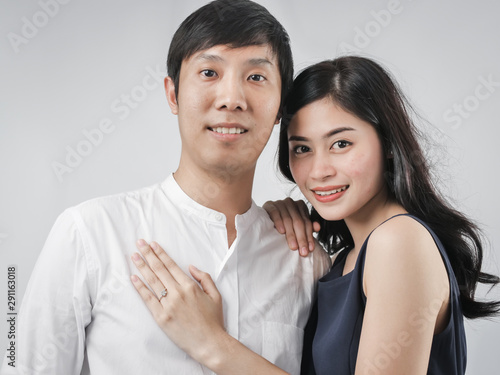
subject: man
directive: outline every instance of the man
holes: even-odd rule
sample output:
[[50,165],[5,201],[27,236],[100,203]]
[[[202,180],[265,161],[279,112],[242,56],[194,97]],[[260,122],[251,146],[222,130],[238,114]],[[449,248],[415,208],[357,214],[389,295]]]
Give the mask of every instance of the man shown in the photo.
[[[280,24],[260,5],[244,0],[219,0],[202,7],[186,19],[173,37],[167,62],[169,76],[165,80],[167,99],[173,113],[178,116],[182,145],[179,168],[161,184],[133,192],[91,200],[65,211],[56,221],[38,261],[27,289],[19,318],[19,331],[17,372],[23,374],[202,374],[210,372],[175,346],[156,324],[128,277],[136,270],[130,259],[138,238],[157,241],[184,271],[191,263],[211,274],[222,296],[226,330],[251,349],[291,373],[299,372],[303,331],[314,295],[315,281],[329,268],[329,258],[318,250],[305,259],[289,251],[284,237],[277,233],[264,210],[254,205],[251,195],[256,162],[269,137],[274,125],[278,124],[283,97],[292,80],[292,60],[287,34]],[[3,371],[13,371],[4,363]]]

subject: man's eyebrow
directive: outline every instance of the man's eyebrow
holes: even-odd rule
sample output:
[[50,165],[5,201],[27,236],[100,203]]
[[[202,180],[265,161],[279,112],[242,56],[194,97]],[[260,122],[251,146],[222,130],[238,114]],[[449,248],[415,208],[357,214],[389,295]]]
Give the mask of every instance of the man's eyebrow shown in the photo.
[[271,61],[266,58],[253,58],[248,61],[248,65],[258,66],[261,65],[274,65]]
[[[322,136],[323,140],[324,139],[328,138],[340,133],[347,131],[355,131],[355,129],[351,127],[342,127],[334,129]],[[293,135],[289,137],[288,141],[308,141],[310,140],[306,137],[294,135]]]
[[203,60],[207,61],[220,62],[225,60],[221,57],[217,55],[211,54],[203,53],[196,57],[197,60]]
[[[245,62],[246,65],[255,66],[269,65],[273,65],[273,64],[269,59],[261,57],[262,58],[252,58]],[[199,60],[215,62],[222,62],[225,60],[220,56],[216,55],[207,53],[203,53],[196,57],[197,60]]]

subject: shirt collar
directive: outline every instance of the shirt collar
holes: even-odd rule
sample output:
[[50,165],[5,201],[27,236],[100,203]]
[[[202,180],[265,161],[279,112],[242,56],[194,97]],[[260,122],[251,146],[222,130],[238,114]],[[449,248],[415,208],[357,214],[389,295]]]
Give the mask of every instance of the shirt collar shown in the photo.
[[[176,181],[172,173],[170,174],[161,185],[163,191],[170,199],[174,204],[186,211],[195,215],[203,220],[219,224],[226,224],[226,218],[224,214],[215,210],[211,209],[200,204],[187,195],[181,188]],[[237,227],[242,226],[246,226],[252,223],[257,218],[260,209],[252,199],[252,201],[250,209],[244,213],[236,216],[236,223]]]

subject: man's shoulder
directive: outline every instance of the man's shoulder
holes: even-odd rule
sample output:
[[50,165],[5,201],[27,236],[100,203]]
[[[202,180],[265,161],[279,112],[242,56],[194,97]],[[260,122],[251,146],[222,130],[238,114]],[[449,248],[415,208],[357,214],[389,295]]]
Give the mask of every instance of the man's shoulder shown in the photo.
[[267,212],[262,207],[255,205],[253,208],[254,212],[253,213],[251,228],[261,239],[266,239],[275,242],[283,247],[287,247],[287,245],[285,237],[277,231],[272,220],[270,218]]
[[161,184],[159,183],[153,185],[134,190],[93,198],[82,202],[65,210],[65,213],[91,219],[103,215],[111,216],[122,215],[127,212],[130,213],[134,211],[141,211],[151,205],[160,198],[162,193]]
[[298,252],[290,250],[285,235],[278,232],[268,214],[262,207],[256,205],[255,209],[256,213],[254,222],[252,227],[259,238],[259,242],[263,244],[272,244],[271,247],[274,251],[281,253],[286,257],[290,256],[290,260],[297,258],[300,263],[314,263],[318,268],[326,271],[331,266],[331,258],[320,244],[316,240],[316,246],[313,252],[306,257],[299,256]]
[[274,227],[274,225],[267,212],[265,209],[258,205],[254,204],[253,208],[255,213],[254,215],[256,220],[257,221],[262,225],[266,227]]

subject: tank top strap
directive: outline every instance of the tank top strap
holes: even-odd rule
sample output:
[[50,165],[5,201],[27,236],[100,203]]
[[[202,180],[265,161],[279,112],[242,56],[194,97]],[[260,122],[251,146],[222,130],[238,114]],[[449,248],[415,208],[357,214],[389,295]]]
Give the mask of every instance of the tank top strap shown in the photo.
[[[455,297],[460,295],[458,283],[444,246],[438,237],[434,232],[429,226],[429,225],[417,217],[407,213],[403,214],[398,214],[391,217],[387,219],[377,226],[368,236],[364,242],[360,250],[356,264],[355,268],[359,269],[359,276],[362,280],[364,272],[365,261],[366,257],[366,250],[369,239],[371,235],[379,226],[392,219],[399,216],[407,216],[415,220],[425,227],[431,235],[435,243],[439,250],[447,271],[450,284],[450,291]],[[366,303],[366,297],[363,291],[362,296],[364,302]]]

